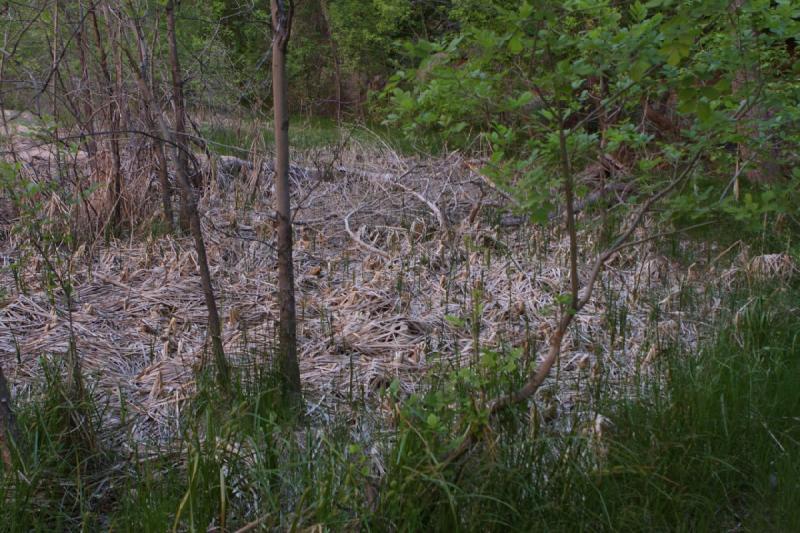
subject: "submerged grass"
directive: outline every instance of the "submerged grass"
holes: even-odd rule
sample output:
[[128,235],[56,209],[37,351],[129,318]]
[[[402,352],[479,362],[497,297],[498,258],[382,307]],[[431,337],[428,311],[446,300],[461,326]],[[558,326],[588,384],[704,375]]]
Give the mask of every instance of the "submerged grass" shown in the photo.
[[[302,416],[282,406],[279,386],[270,370],[241,372],[233,395],[225,399],[204,383],[173,442],[162,444],[159,452],[141,456],[136,442],[128,458],[102,451],[70,422],[79,408],[67,401],[58,372],[49,370],[45,389],[37,400],[20,407],[20,422],[27,445],[0,483],[0,525],[8,531],[48,530],[181,531],[234,531],[246,525],[253,530],[295,529],[393,531],[516,530],[575,531],[800,531],[800,389],[797,378],[800,373],[800,287],[784,287],[748,290],[731,299],[729,311],[696,354],[666,347],[654,366],[642,371],[630,388],[602,387],[560,420],[548,420],[545,393],[535,403],[509,412],[489,428],[479,398],[492,397],[524,378],[524,364],[520,351],[486,352],[478,364],[435,377],[423,393],[406,398],[392,385],[383,396],[391,421],[380,423],[370,405],[324,419]],[[481,445],[461,464],[444,467],[439,461],[466,425],[481,434]]]

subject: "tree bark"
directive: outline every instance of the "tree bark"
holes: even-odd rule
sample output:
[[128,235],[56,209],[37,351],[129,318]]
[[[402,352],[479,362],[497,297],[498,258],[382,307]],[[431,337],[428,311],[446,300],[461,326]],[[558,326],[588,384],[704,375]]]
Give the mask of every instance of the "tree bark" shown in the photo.
[[[188,219],[189,228],[195,242],[202,287],[208,314],[208,323],[214,360],[219,384],[224,391],[229,388],[229,367],[223,350],[220,319],[216,304],[199,215],[192,185],[189,178],[187,160],[187,147],[185,143],[185,132],[183,128],[183,97],[175,31],[174,4],[173,0],[168,0],[166,7],[169,52],[172,74],[172,85],[175,107],[176,133],[171,133],[161,119],[163,133],[175,144],[176,173],[181,190],[182,206]],[[151,97],[151,104],[158,105],[155,100]],[[156,112],[157,116],[161,118],[161,113]]]
[[87,59],[88,51],[88,39],[86,33],[83,2],[79,1],[79,15],[81,19],[77,37],[78,43],[81,89],[80,93],[83,95],[83,102],[85,126],[88,136],[86,143],[86,148],[92,170],[96,174],[97,169],[96,164],[97,144],[94,135],[95,131],[94,122],[94,109],[89,74],[89,68]]
[[567,312],[572,315],[577,312],[579,284],[577,262],[578,258],[577,241],[577,232],[575,218],[575,206],[574,183],[565,130],[564,121],[562,117],[559,122],[560,163],[565,197],[567,220],[567,230],[569,241],[570,285],[571,295],[571,303]]
[[[163,141],[159,139],[153,142],[162,201],[163,217],[168,232],[174,232],[174,221],[168,172],[168,165]],[[149,126],[153,131],[153,135],[158,132],[152,117],[152,110],[145,111],[149,116],[150,121]]]
[[[174,14],[174,2],[169,0],[166,7],[167,23],[167,33],[171,74],[172,78],[173,102],[175,109],[175,140],[185,147],[185,126],[182,84],[175,31]],[[190,209],[181,184],[181,199],[179,213],[179,226],[183,232],[191,232],[191,218]],[[186,170],[188,180],[188,165],[186,152],[177,148],[175,156],[176,160],[176,168]],[[193,197],[191,187],[188,196]]]
[[289,147],[288,86],[286,72],[286,51],[290,35],[293,5],[285,0],[271,0],[272,27],[273,31],[272,46],[272,64],[276,161],[275,176],[277,226],[278,296],[280,310],[278,368],[291,401],[299,403],[301,390],[299,367],[297,357],[296,316],[294,287],[289,174]]
[[100,59],[100,65],[106,87],[106,93],[109,99],[108,118],[111,128],[111,136],[110,140],[112,161],[112,173],[108,196],[111,207],[111,222],[115,225],[120,221],[121,213],[122,178],[120,152],[118,136],[120,111],[114,88],[108,64],[108,59],[99,26],[95,4],[90,4],[89,11],[92,20],[95,37]]
[[[134,28],[137,39],[140,61],[140,68],[135,69],[143,99],[143,113],[145,122],[153,134],[157,137],[158,129],[154,106],[155,92],[152,85],[152,77],[150,79],[149,52],[139,20],[134,19]],[[165,139],[154,139],[153,146],[155,154],[162,202],[163,218],[169,232],[174,232],[172,201],[168,172],[168,164],[164,147]]]
[[334,79],[336,95],[336,110],[337,124],[341,124],[342,114],[342,92],[341,69],[341,65],[337,43],[335,38],[327,0],[320,0],[320,6],[323,18],[326,24],[333,62],[334,72]]
[[12,467],[10,441],[13,441],[15,446],[19,446],[19,435],[14,414],[11,408],[11,398],[7,383],[1,365],[0,368],[0,458],[7,467]]

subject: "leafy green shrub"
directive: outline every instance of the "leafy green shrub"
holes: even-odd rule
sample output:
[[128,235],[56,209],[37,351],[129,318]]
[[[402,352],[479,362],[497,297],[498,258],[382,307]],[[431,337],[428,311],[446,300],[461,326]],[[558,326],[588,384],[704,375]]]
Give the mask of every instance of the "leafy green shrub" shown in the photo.
[[[797,159],[792,150],[800,132],[798,65],[787,42],[800,33],[800,10],[789,2],[750,2],[731,7],[729,2],[656,1],[615,4],[585,0],[531,4],[488,2],[471,16],[463,5],[454,6],[451,16],[463,18],[457,28],[439,39],[410,41],[404,46],[410,66],[396,72],[383,92],[388,108],[385,120],[419,142],[434,146],[444,138],[449,148],[489,152],[484,172],[507,186],[534,216],[543,221],[552,210],[553,191],[562,185],[560,131],[565,134],[570,173],[590,172],[596,180],[627,182],[639,199],[664,186],[682,162],[701,152],[698,171],[666,207],[673,223],[726,220],[753,234],[778,215],[792,216],[798,197]],[[586,195],[597,183],[579,183],[578,195]]]

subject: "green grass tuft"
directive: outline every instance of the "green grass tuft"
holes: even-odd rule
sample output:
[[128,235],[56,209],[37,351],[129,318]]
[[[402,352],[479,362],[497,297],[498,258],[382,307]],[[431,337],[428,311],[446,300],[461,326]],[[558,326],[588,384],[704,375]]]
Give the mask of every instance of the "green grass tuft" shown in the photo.
[[[212,380],[199,376],[199,393],[186,413],[181,432],[158,453],[140,458],[132,441],[130,458],[102,449],[94,436],[101,414],[92,402],[79,406],[70,401],[58,366],[45,365],[46,384],[40,394],[17,409],[26,445],[0,483],[0,522],[10,531],[92,530],[139,531],[204,531],[211,527],[233,530],[255,520],[261,530],[302,528],[322,524],[327,530],[412,531],[721,531],[800,531],[800,386],[800,315],[797,304],[800,288],[757,289],[731,300],[730,312],[696,354],[673,348],[662,353],[657,367],[638,377],[637,386],[591,394],[554,424],[541,421],[546,393],[538,396],[536,405],[509,410],[489,428],[478,398],[491,398],[523,380],[527,362],[519,350],[488,352],[467,369],[441,369],[423,393],[404,399],[394,385],[385,392],[394,416],[390,427],[376,418],[369,407],[355,402],[354,411],[324,420],[305,418],[281,400],[280,385],[263,361],[245,366],[228,396],[216,394]],[[445,466],[439,461],[453,445],[466,419],[483,443],[460,464]],[[601,439],[587,431],[593,413],[604,413],[614,422]]]

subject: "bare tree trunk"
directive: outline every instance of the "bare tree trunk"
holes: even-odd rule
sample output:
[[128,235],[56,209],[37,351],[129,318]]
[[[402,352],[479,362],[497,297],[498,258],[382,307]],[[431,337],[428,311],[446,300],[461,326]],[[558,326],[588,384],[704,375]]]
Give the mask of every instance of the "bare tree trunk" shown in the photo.
[[9,442],[13,441],[16,446],[20,444],[18,431],[14,414],[11,408],[11,398],[9,389],[1,365],[0,368],[0,457],[7,468],[12,466]]
[[[142,114],[149,130],[157,137],[158,128],[153,101],[156,97],[153,88],[149,65],[150,59],[147,46],[141,26],[138,20],[134,19],[134,24],[137,40],[141,65],[140,68],[135,68],[143,99],[143,107]],[[154,139],[153,143],[162,200],[163,218],[169,232],[174,232],[172,201],[168,172],[168,164],[164,147],[165,139]]]
[[280,310],[278,368],[290,398],[299,402],[301,389],[297,351],[296,324],[292,247],[292,228],[290,206],[289,165],[289,149],[288,86],[286,74],[286,51],[290,35],[293,10],[293,5],[285,0],[271,0],[272,26],[273,31],[272,48],[272,63],[275,143],[277,160],[275,170],[277,229],[278,295]]
[[106,6],[106,22],[108,27],[109,45],[114,53],[113,57],[114,61],[113,110],[114,110],[112,126],[112,166],[114,189],[113,220],[115,224],[121,222],[122,208],[122,198],[123,182],[121,166],[121,156],[119,132],[123,130],[123,111],[122,106],[123,86],[121,58],[119,54],[121,37],[119,24],[113,25],[111,9],[107,2]]
[[[174,226],[172,205],[168,171],[168,166],[163,141],[158,139],[154,141],[154,148],[162,200],[163,218],[169,232],[174,232]],[[146,111],[150,120],[150,127],[155,135],[158,131],[152,118],[152,110]]]
[[[173,102],[175,114],[175,133],[180,146],[187,146],[185,135],[186,128],[185,123],[185,112],[182,82],[174,22],[174,2],[169,0],[166,7],[167,15],[167,25],[169,57],[173,88]],[[179,217],[180,228],[184,231],[189,227],[191,215],[188,211],[188,206],[182,201]],[[188,178],[188,160],[187,153],[183,150],[179,150],[176,154],[176,167],[186,169]]]
[[341,63],[337,43],[334,37],[334,32],[330,17],[327,0],[320,0],[320,6],[323,18],[327,28],[329,41],[333,60],[334,74],[334,79],[336,94],[336,110],[337,124],[341,123],[342,113],[342,92],[341,69]]
[[[11,467],[11,458],[10,449],[8,443],[10,439],[14,439],[17,444],[16,424],[10,401],[11,401],[10,393],[8,387],[1,365],[0,366],[0,458],[6,466]],[[15,163],[17,162],[14,140],[10,138],[5,106],[2,97],[0,97],[0,117],[2,121],[3,132],[9,139],[9,145],[12,157]],[[6,61],[6,54],[0,54],[0,85],[4,77]],[[2,48],[7,50],[8,34],[8,28],[3,33]]]
[[574,195],[574,180],[572,172],[568,149],[563,117],[559,122],[560,162],[565,197],[567,220],[567,229],[569,240],[570,281],[571,301],[567,311],[569,315],[574,315],[577,311],[579,284],[577,262],[578,258],[577,241],[577,234],[575,218]]
[[108,116],[111,127],[111,139],[112,173],[109,191],[109,201],[112,207],[111,220],[112,224],[117,224],[120,218],[121,210],[122,177],[118,134],[119,128],[119,116],[120,112],[109,69],[107,56],[99,26],[95,4],[90,4],[89,11],[92,19],[94,32],[100,57],[100,65],[106,87],[106,91],[109,101],[109,109]]
[[88,134],[86,144],[86,148],[92,170],[96,173],[96,161],[97,145],[94,135],[95,131],[94,122],[94,113],[87,58],[88,50],[88,40],[86,32],[83,1],[79,2],[79,15],[81,19],[79,30],[77,37],[78,43],[79,61],[81,85],[81,92],[84,100],[83,105],[85,117],[85,128]]
[[113,21],[112,18],[113,13],[107,5],[107,19],[109,26],[109,35],[113,35],[111,45],[114,52],[115,88],[115,93],[117,100],[118,122],[118,127],[120,131],[124,131],[128,130],[129,124],[127,106],[123,107],[122,103],[125,99],[123,65],[121,49],[122,31],[122,23],[121,16],[117,14],[117,20]]
[[[229,386],[229,369],[222,345],[220,320],[216,304],[199,215],[192,185],[189,179],[186,154],[185,133],[183,127],[183,97],[175,31],[174,8],[174,0],[168,0],[166,8],[169,48],[176,116],[176,134],[169,132],[163,123],[164,134],[170,137],[176,148],[176,174],[181,188],[182,206],[187,215],[191,234],[195,242],[202,287],[208,312],[208,322],[213,354],[220,386],[226,391]],[[151,104],[158,104],[151,98]]]
[[[51,57],[52,61],[51,70],[54,74],[58,72],[59,62],[58,56],[59,17],[59,0],[54,0],[52,17],[53,23],[53,37],[51,53]],[[52,91],[52,115],[57,125],[58,113],[57,90],[57,85],[54,80],[51,85]]]

